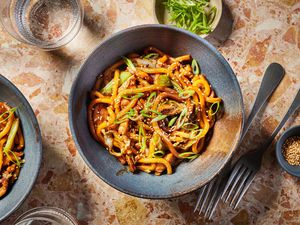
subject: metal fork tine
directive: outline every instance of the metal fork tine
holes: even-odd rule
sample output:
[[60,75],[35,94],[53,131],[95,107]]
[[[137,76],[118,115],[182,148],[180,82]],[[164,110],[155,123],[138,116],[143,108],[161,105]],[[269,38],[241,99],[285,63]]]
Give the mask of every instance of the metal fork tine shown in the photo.
[[235,204],[234,205],[233,209],[236,209],[237,206],[246,192],[250,186],[254,178],[256,173],[252,173],[248,178],[244,187]]
[[198,211],[197,210],[199,205],[203,195],[204,195],[205,190],[208,186],[208,184],[204,186],[203,186],[200,190],[199,196],[197,202],[196,207],[195,205],[194,212]]
[[233,177],[235,178],[230,181],[230,188],[228,189],[228,193],[225,199],[223,199],[224,203],[227,203],[232,193],[232,192],[234,189],[241,176],[246,168],[241,164],[238,165],[240,166],[236,169],[234,168],[233,172],[235,176]]
[[205,212],[204,217],[208,217],[210,219],[215,209],[214,205],[215,207],[219,201],[219,195],[220,197],[219,191],[219,187],[222,179],[219,176],[215,182],[214,180],[214,187],[216,187],[212,190],[213,192],[213,194],[210,201],[208,206]]
[[226,196],[227,191],[238,172],[242,165],[243,164],[237,164],[234,168],[234,169],[231,174],[222,193],[221,198],[224,202],[224,199],[228,197],[228,193]]
[[205,205],[207,205],[204,203],[206,203],[210,193],[213,186],[213,184],[215,181],[216,180],[212,181],[209,183],[208,190],[206,192],[206,196],[205,194],[203,202],[200,208],[199,214],[204,211],[201,210],[203,210]]
[[243,177],[240,182],[238,186],[235,191],[234,196],[233,195],[232,199],[230,203],[230,206],[234,206],[233,205],[236,199],[239,195],[240,192],[244,186],[247,179],[250,175],[252,171],[249,169],[247,169],[243,175]]
[[234,191],[237,184],[240,180],[244,173],[247,169],[247,167],[242,166],[238,172],[237,176],[236,176],[234,181],[230,189],[227,197],[224,202],[227,203],[229,200],[230,196],[231,196],[233,191]]

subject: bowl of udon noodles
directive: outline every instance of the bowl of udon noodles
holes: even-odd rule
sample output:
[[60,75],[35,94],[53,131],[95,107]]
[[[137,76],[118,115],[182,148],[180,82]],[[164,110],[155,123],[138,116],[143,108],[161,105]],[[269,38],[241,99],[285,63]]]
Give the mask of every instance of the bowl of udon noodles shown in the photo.
[[196,190],[208,182],[219,173],[233,154],[239,141],[243,124],[244,113],[242,96],[238,82],[229,64],[213,46],[198,36],[182,29],[164,25],[144,25],[130,28],[115,34],[99,45],[83,64],[73,85],[69,101],[69,114],[71,131],[77,147],[82,157],[95,174],[111,186],[125,193],[139,197],[157,199],[176,197]]
[[39,126],[33,111],[30,105],[20,91],[8,80],[4,76],[0,75],[0,222],[6,218],[18,208],[30,193],[37,178],[41,162],[42,154],[42,141]]

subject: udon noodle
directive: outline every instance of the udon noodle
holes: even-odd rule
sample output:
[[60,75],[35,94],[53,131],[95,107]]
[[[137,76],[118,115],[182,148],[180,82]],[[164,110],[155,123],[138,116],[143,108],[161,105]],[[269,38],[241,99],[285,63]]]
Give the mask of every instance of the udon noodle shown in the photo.
[[[131,172],[142,171],[159,175],[165,172],[172,175],[174,167],[184,159],[192,160],[198,157],[203,150],[205,140],[209,131],[213,127],[222,100],[216,96],[205,76],[201,72],[199,65],[190,55],[185,55],[175,58],[153,47],[149,47],[141,54],[133,53],[123,58],[105,70],[103,74],[98,77],[91,93],[91,101],[88,107],[88,119],[90,130],[94,138],[107,148],[110,154],[115,156],[122,164],[127,164]],[[109,82],[105,82],[106,78],[110,78]]]

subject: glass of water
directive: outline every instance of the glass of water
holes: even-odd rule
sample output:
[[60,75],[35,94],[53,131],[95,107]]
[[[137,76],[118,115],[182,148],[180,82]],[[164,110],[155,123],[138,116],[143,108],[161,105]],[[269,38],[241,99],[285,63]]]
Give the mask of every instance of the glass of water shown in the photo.
[[80,0],[0,0],[0,20],[7,31],[18,40],[24,43],[46,50],[52,50],[60,48],[70,42],[78,33],[81,27],[83,19],[83,9]]
[[14,225],[78,225],[78,223],[75,218],[74,218],[69,214],[63,210],[59,208],[51,207],[38,207],[40,208],[35,208],[28,211],[21,215],[14,223]]

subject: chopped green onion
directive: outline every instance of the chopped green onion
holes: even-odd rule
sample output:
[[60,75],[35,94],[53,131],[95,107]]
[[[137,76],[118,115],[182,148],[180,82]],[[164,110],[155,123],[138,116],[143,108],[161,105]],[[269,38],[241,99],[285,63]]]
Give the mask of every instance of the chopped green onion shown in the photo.
[[156,92],[152,92],[147,99],[145,106],[146,109],[150,107],[152,103],[151,100],[152,102],[152,98],[153,100],[156,96]]
[[12,108],[6,111],[0,115],[0,119],[1,118],[6,114],[9,114],[9,116],[4,119],[0,121],[0,123],[2,123],[9,119],[17,109],[15,106],[14,108]]
[[153,155],[156,157],[162,158],[165,154],[166,153],[160,150],[157,151],[155,151]]
[[7,154],[12,149],[14,142],[15,137],[19,128],[19,124],[20,122],[18,118],[12,123],[12,125],[7,139],[6,144],[3,150],[3,152]]
[[187,108],[185,107],[182,111],[180,115],[179,116],[178,120],[177,121],[177,127],[180,128],[181,128],[181,127],[184,123],[185,118],[187,114]]
[[169,76],[167,75],[157,75],[155,80],[155,84],[157,84],[161,86],[172,87],[172,84]]
[[125,63],[128,67],[130,70],[135,71],[136,71],[136,69],[132,61],[128,58],[123,56],[124,57],[122,57]]
[[[19,167],[21,166],[21,163],[19,159],[13,151],[9,150],[10,151],[6,153],[5,151],[6,156],[9,158],[10,162],[11,161]],[[14,156],[15,160],[14,160],[10,157],[9,153],[10,153]]]
[[182,126],[183,129],[188,130],[194,130],[198,129],[198,125],[191,123],[184,123]]
[[156,110],[152,110],[150,109],[149,111],[154,113],[158,115],[162,115],[162,113]]
[[169,127],[173,126],[177,119],[177,117],[174,117],[169,121],[168,126]]
[[157,53],[150,53],[148,54],[143,57],[144,59],[157,58],[159,57],[159,54]]
[[182,91],[183,93],[183,90],[177,82],[173,81],[171,81],[172,84],[175,90],[180,94]]
[[141,97],[144,96],[144,93],[139,93],[133,96],[131,96],[129,97],[125,95],[121,97],[123,98],[128,99],[136,99]]
[[149,118],[153,117],[152,116],[148,114],[148,110],[141,110],[140,113],[143,117]]
[[114,124],[120,124],[124,122],[128,119],[128,116],[127,115],[121,119],[116,120],[115,119]]
[[129,109],[131,110],[126,113],[126,117],[124,118],[127,118],[133,121],[137,121],[140,117],[138,116],[138,112],[134,109]]
[[199,75],[200,71],[200,69],[198,63],[194,58],[192,61],[192,65],[191,63],[193,72],[194,75]]
[[143,152],[146,148],[147,147],[146,142],[146,138],[144,129],[142,125],[140,125],[139,128],[139,139],[140,151]]
[[130,117],[132,117],[136,115],[136,110],[134,109],[130,109],[126,114]]
[[179,97],[184,98],[185,99],[190,97],[194,95],[195,93],[195,91],[193,90],[185,90],[179,93]]
[[199,155],[193,152],[182,152],[184,153],[180,153],[179,156],[179,157],[192,160],[198,157]]
[[[104,94],[110,94],[112,93],[112,89],[114,84],[114,80],[113,79],[108,83],[107,83],[105,87],[100,90],[101,93]],[[120,86],[128,80],[132,75],[131,73],[126,71],[122,71],[120,74],[120,82],[119,86]]]
[[[219,111],[220,107],[220,102],[216,102],[212,104],[209,109],[209,115],[212,116],[214,115]],[[213,108],[216,104],[216,108],[214,110]]]
[[210,0],[164,0],[163,2],[167,9],[169,14],[169,19],[171,23],[175,23],[176,26],[181,28],[186,29],[197,34],[206,34],[212,32],[212,24],[215,19],[217,8],[210,6]]
[[153,121],[150,122],[156,122],[164,119],[168,116],[166,115],[160,115],[158,116],[151,120]]
[[217,9],[215,6],[213,6],[210,11],[209,14],[208,18],[209,17],[208,25],[211,25],[212,24],[214,20],[216,15]]
[[198,139],[202,134],[203,129],[198,129],[196,130],[192,130],[190,134],[190,139]]

